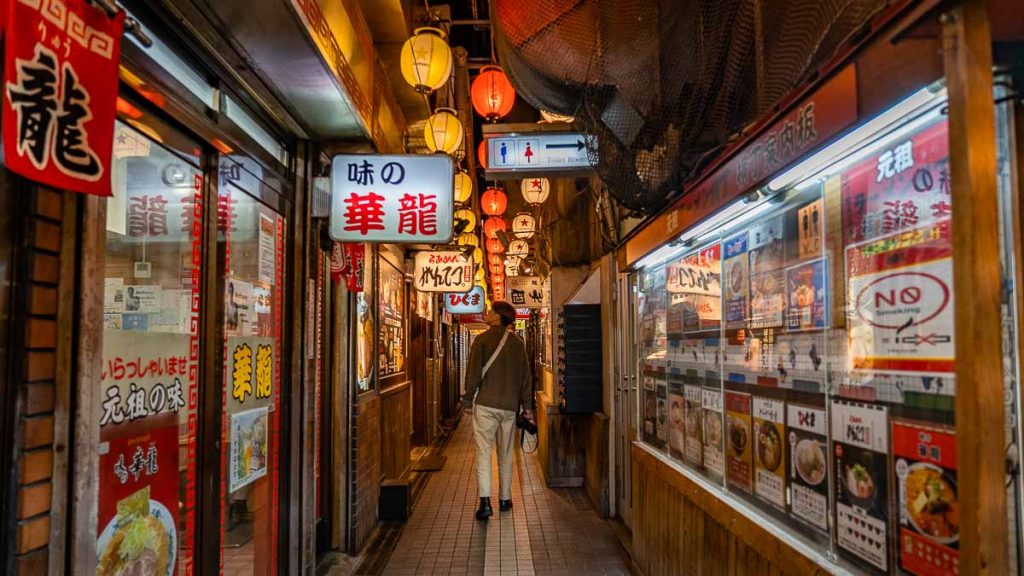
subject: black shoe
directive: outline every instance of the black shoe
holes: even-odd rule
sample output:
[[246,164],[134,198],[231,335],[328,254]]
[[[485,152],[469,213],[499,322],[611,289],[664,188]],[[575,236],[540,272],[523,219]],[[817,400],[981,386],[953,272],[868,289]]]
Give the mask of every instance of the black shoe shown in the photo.
[[475,515],[477,520],[486,520],[493,516],[493,509],[489,498],[480,498],[480,506],[478,510]]
[[499,510],[503,512],[511,510],[513,506],[511,499],[507,500],[499,500]]

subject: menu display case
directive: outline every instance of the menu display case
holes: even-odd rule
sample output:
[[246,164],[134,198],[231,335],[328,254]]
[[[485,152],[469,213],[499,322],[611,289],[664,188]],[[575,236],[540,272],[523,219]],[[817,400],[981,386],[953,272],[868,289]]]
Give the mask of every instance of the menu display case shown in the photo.
[[747,194],[640,261],[636,267],[641,441],[737,502],[755,510],[787,535],[861,573],[958,574],[959,509],[956,453],[954,311],[954,292],[948,133],[944,89],[924,90]]

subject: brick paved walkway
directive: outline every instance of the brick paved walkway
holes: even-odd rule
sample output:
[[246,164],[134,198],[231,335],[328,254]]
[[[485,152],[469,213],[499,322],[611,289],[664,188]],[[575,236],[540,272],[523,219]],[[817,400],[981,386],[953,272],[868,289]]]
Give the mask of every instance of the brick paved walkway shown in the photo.
[[489,522],[478,522],[473,517],[477,502],[472,421],[465,417],[445,451],[448,459],[442,471],[433,473],[383,573],[394,576],[438,574],[467,575],[488,574],[530,575],[581,574],[628,574],[628,558],[611,530],[592,507],[583,489],[549,489],[544,485],[536,457],[518,452],[513,477],[513,511],[501,513],[497,510],[497,463],[492,457],[495,515]]

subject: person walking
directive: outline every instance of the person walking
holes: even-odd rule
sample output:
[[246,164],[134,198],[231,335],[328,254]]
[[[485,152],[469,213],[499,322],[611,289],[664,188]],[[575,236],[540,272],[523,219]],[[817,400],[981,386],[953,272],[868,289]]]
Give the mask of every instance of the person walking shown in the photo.
[[466,376],[466,391],[462,401],[465,406],[473,403],[473,413],[479,504],[476,514],[477,520],[486,520],[493,515],[491,500],[492,481],[491,468],[491,455],[497,442],[499,477],[499,509],[504,512],[512,509],[511,486],[515,423],[520,409],[527,420],[533,421],[532,402],[532,378],[524,341],[510,329],[515,320],[515,309],[508,303],[499,301],[493,304],[484,321],[491,327],[476,337],[471,347]]

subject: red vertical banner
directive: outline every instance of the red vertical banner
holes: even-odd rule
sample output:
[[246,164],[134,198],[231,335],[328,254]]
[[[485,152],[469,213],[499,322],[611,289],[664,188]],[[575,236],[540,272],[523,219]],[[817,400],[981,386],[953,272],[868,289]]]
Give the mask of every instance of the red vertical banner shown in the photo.
[[6,32],[2,122],[4,162],[8,168],[28,178],[52,187],[102,196],[111,196],[109,172],[112,152],[121,38],[125,16],[123,12],[112,18],[83,0],[0,0],[9,3],[5,18],[19,24]]
[[330,273],[332,281],[336,284],[340,284],[342,277],[346,271],[345,254],[344,256],[343,244],[333,241],[330,264]]
[[344,246],[347,274],[347,287],[349,291],[358,293],[363,291],[364,287],[365,255],[365,248],[363,244],[345,244]]

